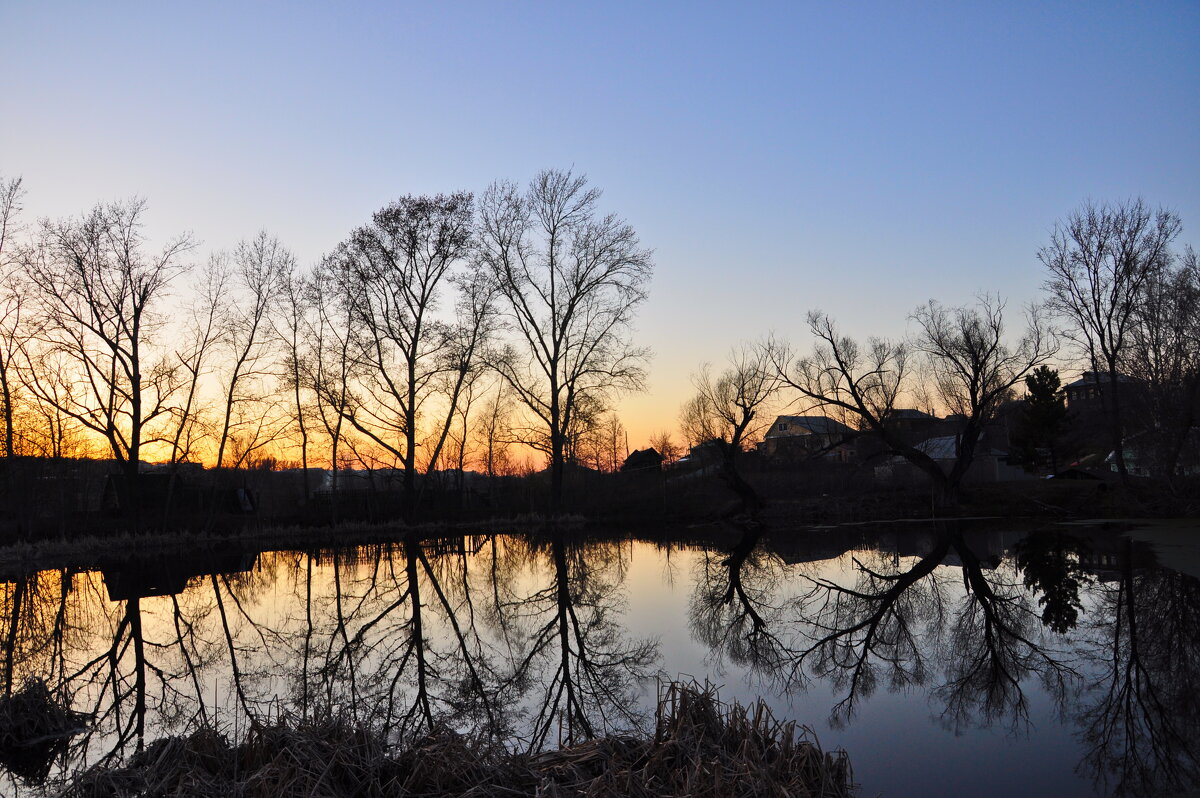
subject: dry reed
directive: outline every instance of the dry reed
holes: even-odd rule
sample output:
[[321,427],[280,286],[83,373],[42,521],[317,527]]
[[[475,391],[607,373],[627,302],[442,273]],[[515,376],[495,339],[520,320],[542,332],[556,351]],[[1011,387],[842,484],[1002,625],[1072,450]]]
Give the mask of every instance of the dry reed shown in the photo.
[[0,697],[0,762],[14,774],[30,782],[40,782],[48,774],[54,757],[66,750],[70,737],[83,731],[87,716],[73,711],[57,702],[43,681],[30,678],[16,694]]
[[853,794],[849,764],[844,752],[824,753],[808,729],[776,720],[765,703],[723,705],[713,687],[671,683],[660,696],[653,739],[611,736],[535,755],[516,754],[444,728],[394,749],[366,730],[336,719],[320,723],[277,724],[254,728],[240,745],[232,746],[220,735],[206,730],[158,741],[118,768],[93,768],[76,777],[63,798],[122,798],[126,796],[187,796],[191,798],[291,796],[313,798],[394,796],[476,798],[580,798],[598,796],[725,798],[839,798]]

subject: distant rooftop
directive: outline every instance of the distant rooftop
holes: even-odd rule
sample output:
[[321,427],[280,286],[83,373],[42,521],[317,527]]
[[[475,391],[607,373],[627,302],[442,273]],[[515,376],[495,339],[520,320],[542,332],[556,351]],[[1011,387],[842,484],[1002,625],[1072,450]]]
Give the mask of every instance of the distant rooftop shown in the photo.
[[918,420],[935,419],[936,417],[919,410],[910,408],[903,408],[899,409],[894,409],[889,416],[891,419],[912,420]]
[[[952,435],[931,438],[916,444],[915,448],[935,460],[952,460],[957,458],[958,454],[957,436]],[[975,457],[987,455],[992,456],[1003,456],[1003,452],[995,449],[985,449],[981,447],[975,450]]]
[[[1078,379],[1062,387],[1065,388],[1081,388],[1095,386],[1098,378],[1102,386],[1109,382],[1109,376],[1108,372],[1100,372],[1084,371]],[[1117,374],[1117,381],[1121,383],[1134,383],[1139,382],[1137,379],[1123,374]]]
[[766,437],[781,437],[789,435],[802,434],[828,435],[833,436],[854,434],[854,430],[842,423],[824,416],[794,416],[780,415],[767,433]]

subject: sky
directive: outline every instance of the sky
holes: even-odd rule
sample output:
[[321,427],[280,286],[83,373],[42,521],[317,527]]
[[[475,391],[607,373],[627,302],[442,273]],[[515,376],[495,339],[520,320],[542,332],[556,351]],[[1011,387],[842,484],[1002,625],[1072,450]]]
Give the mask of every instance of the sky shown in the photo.
[[81,213],[98,201],[140,196],[149,202],[147,234],[158,241],[188,229],[210,250],[229,248],[263,228],[275,234],[306,264],[314,262],[378,208],[401,195],[483,189],[497,178],[525,183],[541,168],[574,168],[604,192],[600,208],[625,218],[655,254],[655,277],[638,319],[637,341],[654,351],[647,392],[621,400],[620,413],[636,448],[655,430],[672,429],[700,363],[719,365],[737,342],[773,333],[807,350],[804,317],[810,307],[826,310],[854,337],[904,335],[913,308],[931,299],[962,305],[982,291],[999,292],[1013,309],[1040,298],[1044,273],[1036,257],[1057,221],[1084,202],[1140,198],[1180,213],[1185,229],[1179,243],[1200,243],[1200,3],[705,3],[701,2],[509,3],[77,3],[0,1],[0,175],[24,177],[28,216],[57,218]]

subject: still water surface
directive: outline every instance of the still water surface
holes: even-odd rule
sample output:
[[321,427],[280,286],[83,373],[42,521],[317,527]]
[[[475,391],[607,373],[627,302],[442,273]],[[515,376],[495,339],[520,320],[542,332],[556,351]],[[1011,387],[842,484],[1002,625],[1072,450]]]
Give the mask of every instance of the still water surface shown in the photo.
[[234,733],[255,718],[343,711],[397,736],[418,734],[441,722],[528,750],[644,726],[661,680],[681,677],[718,683],[724,700],[766,700],[778,716],[810,725],[825,748],[845,747],[864,795],[1156,795],[1197,786],[1200,730],[1200,532],[1169,524],[1096,527],[980,521],[783,530],[710,527],[646,534],[550,532],[467,536],[315,551],[220,550],[167,558],[119,559],[6,576],[3,680],[10,691],[37,677],[90,721],[51,766],[49,786],[64,774],[206,720]]

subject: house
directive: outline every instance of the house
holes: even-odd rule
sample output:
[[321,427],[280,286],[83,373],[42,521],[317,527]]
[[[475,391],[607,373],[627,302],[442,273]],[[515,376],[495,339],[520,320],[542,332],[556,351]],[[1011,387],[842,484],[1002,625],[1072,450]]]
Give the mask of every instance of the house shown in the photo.
[[[986,444],[982,439],[977,445],[970,465],[964,477],[965,481],[971,483],[1009,481],[1031,479],[1030,475],[1019,468],[1006,464],[1007,454]],[[944,435],[927,439],[916,444],[914,448],[930,457],[948,475],[958,461],[959,447],[959,435]],[[887,478],[906,473],[913,477],[919,474],[904,457],[898,455],[891,458],[886,466],[876,469],[876,477]]]
[[660,471],[662,466],[663,456],[655,449],[651,447],[644,450],[636,450],[626,458],[620,469],[624,472],[633,471]]
[[[1068,408],[1077,414],[1085,414],[1091,412],[1099,413],[1103,411],[1103,395],[1110,385],[1110,377],[1108,372],[1084,371],[1079,378],[1062,387]],[[1141,385],[1140,380],[1121,374],[1117,374],[1118,397],[1124,405],[1133,399]]]
[[[1107,408],[1109,404],[1105,394],[1111,388],[1109,372],[1084,371],[1079,378],[1063,387],[1067,406],[1075,423],[1085,436],[1092,439],[1107,433]],[[1117,381],[1117,399],[1123,411],[1123,422],[1128,427],[1133,420],[1132,409],[1145,401],[1145,384],[1134,377],[1118,374]]]
[[888,429],[897,433],[904,437],[918,440],[928,437],[941,422],[937,417],[923,411],[911,408],[899,408],[891,411],[887,416],[884,423]]
[[776,459],[805,459],[813,457],[824,457],[847,463],[853,458],[853,447],[849,444],[856,434],[853,429],[833,419],[823,416],[779,416],[766,433],[762,442],[758,444],[758,450],[764,457]]
[[[1130,475],[1146,477],[1165,475],[1200,476],[1200,426],[1190,426],[1185,434],[1175,430],[1148,430],[1128,436],[1124,440],[1123,453],[1127,471]],[[1112,472],[1118,472],[1116,452],[1112,451],[1105,457],[1105,463]],[[1177,458],[1172,468],[1165,459],[1168,453],[1174,450],[1175,446],[1179,447]]]

